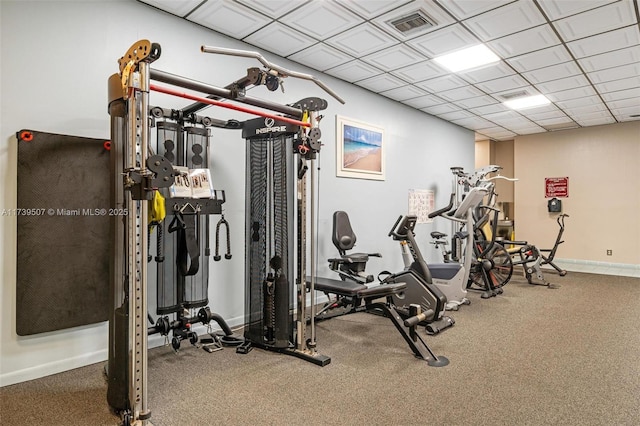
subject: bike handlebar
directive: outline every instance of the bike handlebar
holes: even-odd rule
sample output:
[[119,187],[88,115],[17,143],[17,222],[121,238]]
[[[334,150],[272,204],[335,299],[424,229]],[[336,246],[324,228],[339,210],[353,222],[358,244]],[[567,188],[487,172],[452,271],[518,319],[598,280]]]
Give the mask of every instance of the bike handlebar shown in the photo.
[[451,210],[454,204],[455,198],[455,193],[451,193],[450,200],[449,204],[445,207],[441,209],[432,212],[428,214],[428,218],[433,218],[447,212]]
[[397,226],[403,217],[401,214],[396,221],[388,234],[388,236],[401,237],[396,233],[394,232]]

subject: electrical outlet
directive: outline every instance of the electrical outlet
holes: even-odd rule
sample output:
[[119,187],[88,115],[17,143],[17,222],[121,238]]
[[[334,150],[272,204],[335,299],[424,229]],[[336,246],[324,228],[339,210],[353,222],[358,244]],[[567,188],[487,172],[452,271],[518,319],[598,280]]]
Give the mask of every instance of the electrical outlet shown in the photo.
[[607,256],[612,256],[612,251],[611,249],[607,249],[606,252]]

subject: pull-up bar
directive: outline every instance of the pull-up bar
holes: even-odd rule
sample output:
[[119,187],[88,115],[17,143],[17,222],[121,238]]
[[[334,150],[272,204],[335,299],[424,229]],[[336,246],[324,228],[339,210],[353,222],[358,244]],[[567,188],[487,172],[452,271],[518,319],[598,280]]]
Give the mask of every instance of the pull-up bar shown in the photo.
[[263,117],[267,118],[271,118],[275,120],[292,124],[303,127],[311,127],[310,123],[297,120],[261,111],[255,110],[241,106],[203,97],[193,95],[153,84],[150,84],[150,90],[188,99],[206,104],[217,106]]

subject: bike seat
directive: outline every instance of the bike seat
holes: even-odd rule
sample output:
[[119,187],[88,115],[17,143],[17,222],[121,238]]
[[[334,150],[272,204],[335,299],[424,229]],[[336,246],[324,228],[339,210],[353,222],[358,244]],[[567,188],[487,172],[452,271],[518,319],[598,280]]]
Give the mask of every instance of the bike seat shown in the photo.
[[436,231],[434,231],[430,233],[431,237],[435,239],[440,239],[447,236],[446,235],[446,234]]

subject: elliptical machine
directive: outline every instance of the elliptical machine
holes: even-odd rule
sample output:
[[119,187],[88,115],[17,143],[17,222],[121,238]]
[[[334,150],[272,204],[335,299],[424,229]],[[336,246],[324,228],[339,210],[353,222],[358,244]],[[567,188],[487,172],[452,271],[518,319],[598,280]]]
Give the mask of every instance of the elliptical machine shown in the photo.
[[[461,244],[464,240],[465,248],[463,259],[463,263],[449,262],[428,265],[432,281],[447,297],[446,310],[457,310],[460,305],[470,304],[467,294],[467,284],[469,280],[474,252],[473,241],[473,235],[474,223],[473,212],[482,202],[488,191],[485,187],[477,187],[471,189],[458,207],[454,207],[455,193],[451,193],[450,203],[445,207],[430,213],[428,218],[442,217],[466,227],[466,231],[461,228],[455,235],[456,241]],[[440,232],[437,236],[445,236]],[[405,258],[405,265],[409,266]]]

